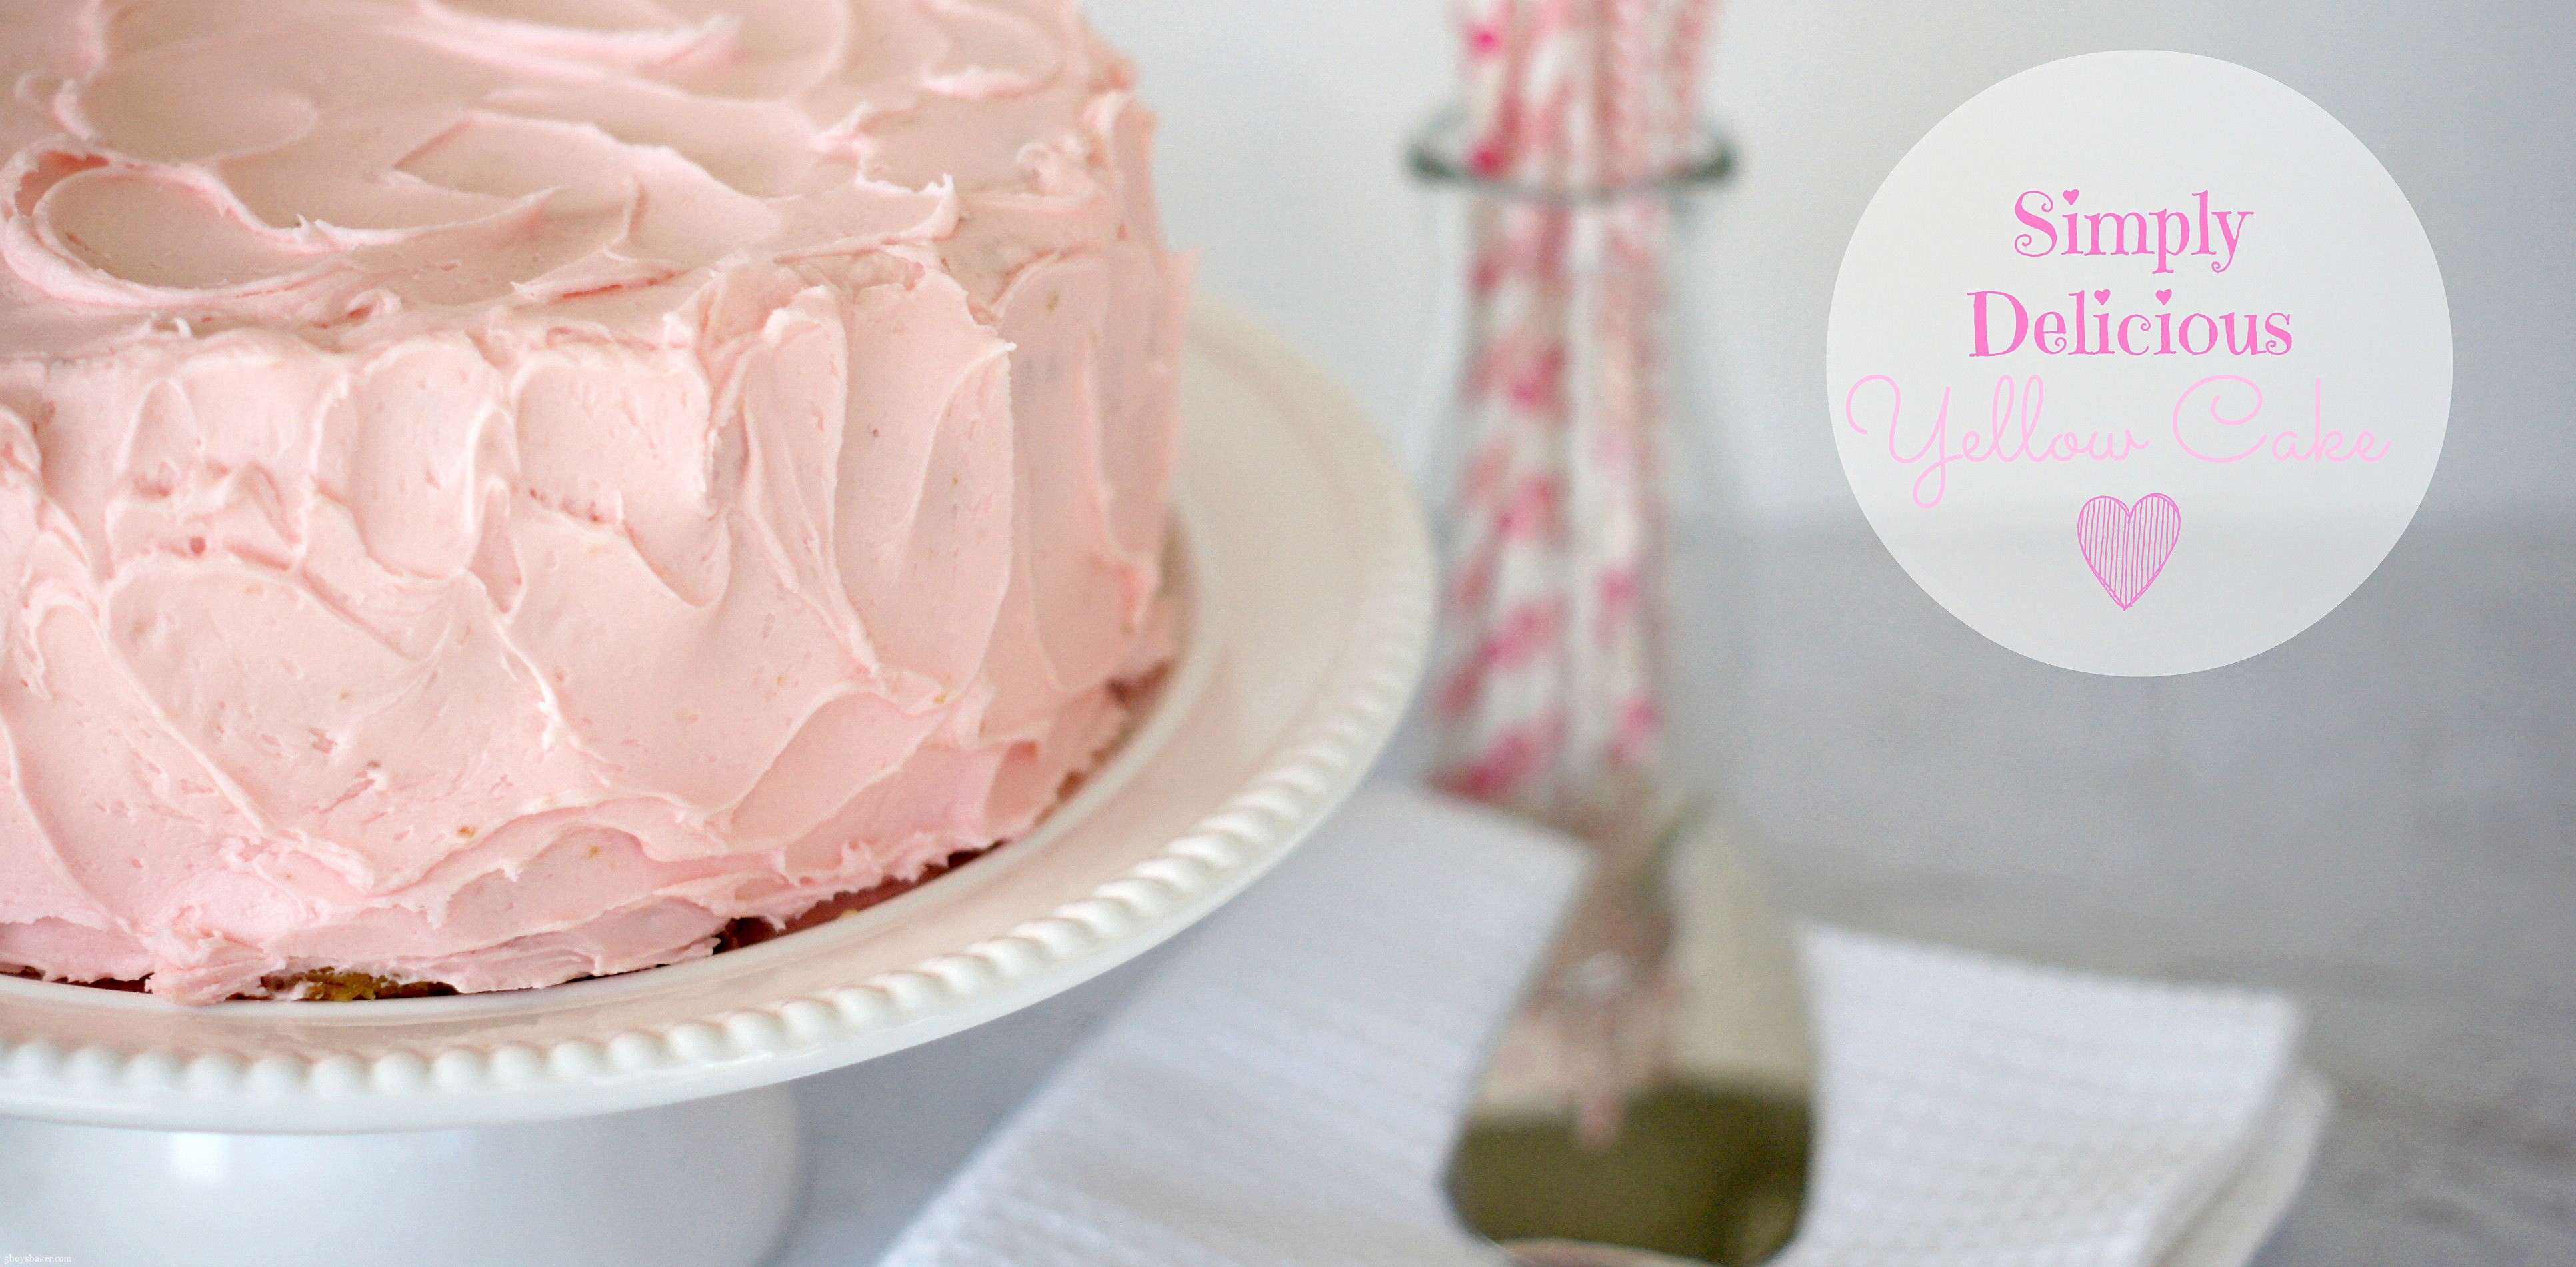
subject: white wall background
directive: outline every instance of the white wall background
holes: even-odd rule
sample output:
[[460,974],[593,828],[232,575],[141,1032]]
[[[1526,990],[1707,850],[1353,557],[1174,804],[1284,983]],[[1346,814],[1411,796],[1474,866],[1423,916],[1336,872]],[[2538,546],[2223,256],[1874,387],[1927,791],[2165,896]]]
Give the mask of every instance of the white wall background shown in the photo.
[[[2566,0],[1951,0],[1735,0],[1721,24],[1711,104],[1738,140],[1743,170],[1689,261],[1718,442],[1746,507],[1776,522],[1858,520],[1825,428],[1821,382],[1826,314],[1843,244],[1882,176],[1946,112],[1992,83],[2045,60],[2110,48],[2163,48],[2227,58],[2279,79],[2336,115],[2374,151],[2414,201],[2446,274],[2458,366],[2450,436],[2427,516],[2576,515],[2576,4]],[[1206,250],[1205,286],[1248,304],[1320,357],[1418,455],[1428,426],[1418,414],[1436,274],[1430,211],[1403,178],[1398,154],[1410,129],[1448,95],[1455,63],[1445,0],[1089,0],[1097,24],[1143,63],[1147,96],[1164,114],[1161,179],[1171,237]]]

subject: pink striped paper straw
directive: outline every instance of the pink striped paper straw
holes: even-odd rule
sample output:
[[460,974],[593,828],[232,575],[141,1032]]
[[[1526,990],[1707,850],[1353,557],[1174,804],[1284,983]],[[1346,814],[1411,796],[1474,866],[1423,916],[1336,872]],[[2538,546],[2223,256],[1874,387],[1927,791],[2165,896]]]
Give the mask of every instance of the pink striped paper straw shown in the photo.
[[[1470,479],[1460,495],[1440,702],[1444,783],[1561,823],[1589,816],[1586,800],[1636,803],[1623,788],[1651,775],[1663,752],[1655,567],[1662,554],[1660,489],[1662,263],[1669,234],[1669,210],[1654,197],[1494,198],[1478,207],[1470,331],[1480,354],[1464,390]],[[1631,186],[1671,172],[1692,149],[1698,52],[1708,22],[1709,0],[1465,0],[1459,14],[1466,42],[1471,169],[1488,179],[1571,194]]]

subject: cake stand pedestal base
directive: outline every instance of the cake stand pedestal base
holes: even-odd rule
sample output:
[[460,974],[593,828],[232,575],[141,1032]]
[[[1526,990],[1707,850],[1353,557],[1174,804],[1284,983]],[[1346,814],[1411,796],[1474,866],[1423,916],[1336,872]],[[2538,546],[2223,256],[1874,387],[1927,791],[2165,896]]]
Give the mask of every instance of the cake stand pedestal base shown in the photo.
[[0,1251],[19,1260],[94,1265],[190,1264],[194,1267],[404,1267],[477,1263],[595,1267],[757,1267],[781,1242],[803,1194],[806,1166],[800,1114],[791,1089],[775,1088],[610,1116],[491,1128],[366,1135],[278,1136],[157,1132],[0,1119]]

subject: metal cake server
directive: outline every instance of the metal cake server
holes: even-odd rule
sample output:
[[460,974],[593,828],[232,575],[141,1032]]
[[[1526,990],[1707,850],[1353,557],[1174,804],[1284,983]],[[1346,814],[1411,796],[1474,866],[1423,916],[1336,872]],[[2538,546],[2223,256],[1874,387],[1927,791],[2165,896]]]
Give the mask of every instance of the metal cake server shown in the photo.
[[1500,1044],[1449,1163],[1447,1191],[1459,1220],[1529,1267],[1672,1267],[1678,1263],[1744,1267],[1775,1255],[1794,1232],[1809,1173],[1808,1042],[1791,931],[1769,869],[1717,813],[1676,814],[1660,839],[1626,860],[1610,847]]

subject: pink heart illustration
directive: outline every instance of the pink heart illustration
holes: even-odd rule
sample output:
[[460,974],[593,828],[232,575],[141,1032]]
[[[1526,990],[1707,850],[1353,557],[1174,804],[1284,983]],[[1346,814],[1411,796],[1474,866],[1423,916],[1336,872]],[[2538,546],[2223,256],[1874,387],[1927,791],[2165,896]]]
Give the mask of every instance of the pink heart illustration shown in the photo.
[[2076,189],[2067,189],[2060,191],[2065,203],[2072,204],[2078,201],[2080,190]]
[[2169,304],[2173,293],[2170,289],[2156,291],[2156,298],[2160,304]]
[[2093,290],[2093,298],[2096,303],[2107,304],[2111,295],[2111,291],[2107,289]]
[[2142,497],[2133,507],[2112,496],[2095,497],[2081,508],[2076,526],[2080,553],[2108,595],[2124,611],[2131,609],[2158,579],[2179,542],[2181,516],[2177,503],[2162,493]]

